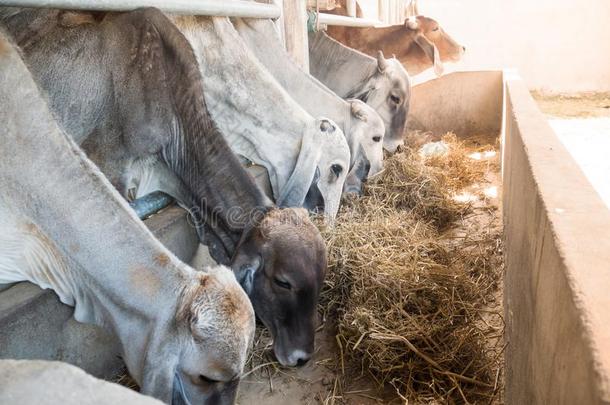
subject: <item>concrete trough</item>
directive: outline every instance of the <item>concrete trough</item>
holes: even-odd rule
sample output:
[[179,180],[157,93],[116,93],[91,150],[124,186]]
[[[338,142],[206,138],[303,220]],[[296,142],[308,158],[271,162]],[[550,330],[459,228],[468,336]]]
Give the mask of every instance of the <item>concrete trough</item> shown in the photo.
[[503,193],[506,269],[504,294],[506,330],[506,401],[511,404],[610,404],[610,283],[610,212],[539,110],[521,79],[513,73],[507,73],[505,79],[506,94],[503,157]]
[[610,272],[610,212],[579,166],[554,132],[532,98],[525,84],[515,72],[458,72],[415,86],[408,127],[440,134],[451,131],[462,137],[502,129],[502,199],[505,247],[504,308],[505,320],[505,401],[509,404],[610,404]]
[[[610,307],[610,213],[539,111],[522,81],[515,74],[498,71],[472,71],[454,73],[414,86],[409,128],[441,134],[451,131],[463,138],[475,135],[502,135],[502,194],[506,264],[504,290],[506,357],[506,402],[512,404],[610,403],[610,315],[606,309]],[[0,293],[0,358],[60,360],[73,364],[98,377],[112,378],[122,366],[115,341],[98,329],[77,323],[71,319],[72,309],[59,303],[54,294],[26,283],[22,283]],[[188,224],[184,211],[174,207],[146,221],[151,230],[182,260],[189,262],[197,249],[196,231]]]

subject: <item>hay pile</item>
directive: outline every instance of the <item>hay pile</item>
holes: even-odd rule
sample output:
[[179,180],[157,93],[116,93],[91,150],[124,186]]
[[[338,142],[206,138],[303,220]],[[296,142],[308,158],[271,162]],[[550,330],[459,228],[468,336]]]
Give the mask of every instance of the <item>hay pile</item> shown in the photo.
[[[451,133],[437,140],[425,135],[411,137],[410,147],[386,159],[384,171],[366,184],[365,197],[345,200],[333,228],[319,221],[319,226],[327,243],[329,267],[319,309],[330,330],[336,326],[337,361],[319,360],[323,367],[330,367],[336,376],[324,403],[345,402],[350,383],[362,376],[374,382],[379,392],[363,395],[412,403],[493,403],[501,391],[502,321],[496,293],[502,270],[501,227],[495,205],[456,202],[454,196],[475,183],[481,183],[490,171],[498,172],[498,161],[473,160],[469,155],[489,149],[463,144]],[[289,376],[273,358],[269,331],[259,326],[245,375],[267,380],[272,392],[274,377]],[[444,156],[423,157],[418,151],[422,143],[441,140],[450,148]],[[116,382],[134,388],[138,386],[125,374]]]
[[490,164],[468,158],[469,149],[451,134],[442,139],[451,148],[445,156],[425,158],[410,148],[387,159],[384,172],[368,184],[363,198],[346,202],[333,228],[321,227],[328,246],[329,268],[321,305],[327,319],[336,319],[339,350],[338,372],[349,379],[359,375],[368,375],[382,387],[392,386],[400,398],[418,403],[489,401],[496,394],[499,365],[498,352],[489,348],[489,334],[499,332],[485,321],[482,311],[493,299],[501,269],[500,230],[486,226],[474,227],[457,241],[446,232],[472,212],[473,206],[457,203],[453,198],[454,194],[474,182],[482,180]]

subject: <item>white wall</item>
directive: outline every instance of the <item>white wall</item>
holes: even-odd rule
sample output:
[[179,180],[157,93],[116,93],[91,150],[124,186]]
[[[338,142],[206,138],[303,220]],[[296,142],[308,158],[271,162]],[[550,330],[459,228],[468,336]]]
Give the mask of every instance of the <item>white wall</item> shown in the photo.
[[610,0],[419,0],[419,10],[421,14],[435,18],[457,41],[468,47],[463,60],[459,65],[451,67],[447,66],[450,70],[493,69],[508,67],[517,69],[530,88],[551,92],[610,91]]

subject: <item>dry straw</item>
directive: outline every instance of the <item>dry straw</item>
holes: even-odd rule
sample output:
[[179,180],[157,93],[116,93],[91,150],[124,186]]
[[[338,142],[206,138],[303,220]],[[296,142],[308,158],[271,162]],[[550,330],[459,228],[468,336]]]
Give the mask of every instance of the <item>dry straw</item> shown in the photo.
[[329,250],[329,270],[322,302],[322,307],[328,318],[337,320],[337,340],[340,347],[337,372],[351,378],[360,374],[370,376],[381,388],[393,387],[400,398],[418,403],[487,401],[493,398],[498,388],[495,380],[499,367],[497,352],[489,348],[489,333],[498,333],[495,328],[482,321],[481,312],[493,298],[501,265],[501,257],[499,232],[486,227],[466,233],[458,243],[444,235],[443,231],[455,226],[455,221],[471,213],[471,207],[456,203],[452,197],[455,192],[483,177],[487,164],[469,159],[466,154],[472,152],[451,135],[444,138],[450,149],[443,157],[425,158],[409,149],[388,159],[383,173],[368,184],[364,197],[345,204],[333,228],[321,227]]

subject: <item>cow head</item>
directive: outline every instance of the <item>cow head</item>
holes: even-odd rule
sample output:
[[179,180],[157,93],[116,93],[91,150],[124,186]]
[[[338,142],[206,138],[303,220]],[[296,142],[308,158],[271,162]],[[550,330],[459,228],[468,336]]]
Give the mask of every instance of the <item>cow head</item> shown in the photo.
[[295,167],[280,196],[276,203],[282,207],[305,207],[312,211],[323,210],[327,218],[332,220],[336,215],[339,207],[342,190],[349,168],[350,160],[350,151],[342,130],[331,120],[324,118],[314,120],[306,129],[302,139],[301,146]]
[[180,338],[181,344],[174,376],[172,404],[233,404],[235,399],[239,383],[239,378],[243,370],[253,339],[255,326],[253,309],[247,296],[237,283],[233,272],[222,265],[209,269],[207,273],[195,272],[193,282],[186,288],[181,297],[181,302],[176,315],[176,321],[182,332]]
[[258,224],[244,234],[232,262],[232,266],[242,286],[248,294],[258,317],[270,331],[274,340],[273,346],[276,357],[282,365],[291,366],[304,364],[313,355],[316,318],[316,307],[326,270],[326,255],[324,242],[317,228],[311,223],[306,210],[289,208],[270,210]]
[[348,140],[351,156],[351,166],[344,187],[344,192],[353,192],[360,194],[362,184],[367,178],[379,172],[383,166],[383,140],[385,132],[385,126],[380,116],[372,107],[357,99],[349,99],[351,114],[352,118],[348,136]]
[[385,125],[385,135],[383,141],[383,148],[393,153],[403,142],[403,138],[409,108],[411,89],[410,78],[404,67],[396,58],[386,59],[382,51],[378,51],[376,58],[377,69],[367,80],[355,96],[364,101],[378,113]]
[[442,62],[456,62],[460,60],[466,48],[461,46],[442,29],[437,21],[433,19],[419,15],[407,18],[404,25],[409,35],[413,41],[423,52],[428,60],[414,61],[407,61],[407,67],[411,63],[417,63],[428,67],[433,66],[436,74],[440,76],[443,71],[443,67]]

